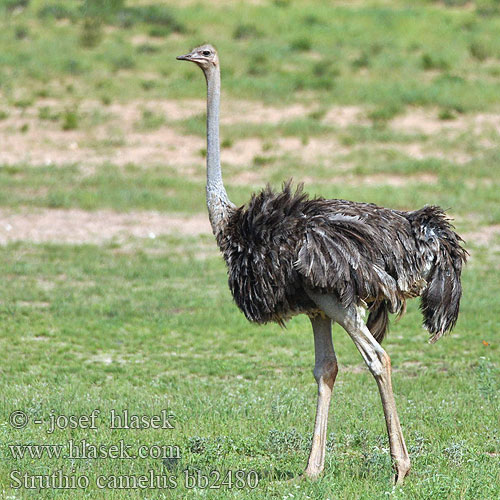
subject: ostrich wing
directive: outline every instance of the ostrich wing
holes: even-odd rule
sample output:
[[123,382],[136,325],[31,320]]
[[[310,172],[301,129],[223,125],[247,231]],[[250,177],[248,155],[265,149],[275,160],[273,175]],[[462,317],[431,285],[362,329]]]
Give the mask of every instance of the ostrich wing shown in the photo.
[[[343,202],[323,200],[310,200],[323,206],[319,214],[309,218],[294,266],[303,278],[307,287],[336,294],[344,306],[348,306],[354,303],[370,303],[376,305],[385,300],[389,303],[391,312],[397,312],[401,310],[407,290],[406,281],[412,281],[405,271],[405,255],[404,246],[397,233],[406,231],[404,219],[396,214],[370,205],[363,205],[363,216],[334,212],[335,205]],[[367,207],[372,208],[372,217],[366,218]],[[350,204],[349,208],[352,213],[356,208],[355,204]],[[384,220],[390,213],[394,220]]]

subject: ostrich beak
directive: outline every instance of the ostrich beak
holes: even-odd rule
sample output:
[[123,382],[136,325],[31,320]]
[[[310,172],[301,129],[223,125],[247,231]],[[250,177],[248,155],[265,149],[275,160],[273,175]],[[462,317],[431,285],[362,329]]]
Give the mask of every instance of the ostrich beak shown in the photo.
[[187,54],[185,55],[177,56],[176,59],[179,60],[185,60],[189,61],[191,60],[190,55],[191,57],[191,54]]

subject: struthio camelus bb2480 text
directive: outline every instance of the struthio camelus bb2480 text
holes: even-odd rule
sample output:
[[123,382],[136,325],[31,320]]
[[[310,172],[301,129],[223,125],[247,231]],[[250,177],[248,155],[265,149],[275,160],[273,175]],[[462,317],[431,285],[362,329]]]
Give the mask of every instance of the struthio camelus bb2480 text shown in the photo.
[[[420,296],[424,325],[432,335],[433,343],[454,326],[458,315],[461,292],[460,274],[467,255],[441,208],[431,206],[411,212],[393,210],[370,204],[319,198],[311,199],[299,189],[293,192],[288,182],[282,192],[274,192],[268,187],[252,197],[246,206],[237,207],[229,201],[221,177],[219,135],[220,72],[217,51],[210,45],[204,45],[177,59],[195,62],[202,70],[207,80],[207,173],[206,196],[211,225],[228,268],[230,288],[236,303],[250,321],[261,323],[272,321],[280,323],[297,314],[306,313],[312,322],[315,350],[314,376],[318,384],[318,401],[312,445],[305,475],[317,477],[324,467],[327,422],[331,395],[337,372],[337,363],[331,335],[332,322],[338,322],[353,340],[377,383],[381,396],[397,483],[401,482],[410,470],[410,462],[396,409],[391,383],[390,359],[380,344],[387,329],[388,313],[404,313],[406,299]],[[369,311],[367,322],[363,321],[363,308]]]

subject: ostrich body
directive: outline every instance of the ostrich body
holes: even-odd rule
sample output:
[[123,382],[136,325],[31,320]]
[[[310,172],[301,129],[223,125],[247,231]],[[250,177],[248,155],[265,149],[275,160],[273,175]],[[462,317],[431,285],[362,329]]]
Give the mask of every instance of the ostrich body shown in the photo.
[[[207,82],[207,206],[213,231],[228,267],[229,285],[235,301],[248,320],[259,323],[274,321],[281,324],[294,315],[303,313],[309,316],[314,334],[315,356],[314,376],[318,385],[318,400],[312,445],[305,476],[318,477],[324,467],[327,422],[331,395],[338,369],[331,334],[332,323],[338,322],[351,337],[375,379],[381,396],[397,483],[402,482],[410,469],[410,462],[396,409],[392,388],[390,358],[381,346],[388,324],[388,313],[404,313],[406,299],[420,296],[424,325],[432,335],[433,343],[456,324],[461,294],[460,274],[467,255],[459,243],[463,240],[454,232],[440,207],[428,207],[410,212],[392,210],[371,204],[319,198],[311,199],[299,188],[293,193],[289,182],[277,194],[268,187],[253,196],[246,206],[237,207],[229,201],[221,177],[219,137],[220,72],[217,51],[210,45],[204,45],[177,59],[195,62],[203,71]],[[368,320],[364,321],[364,309],[369,311]]]

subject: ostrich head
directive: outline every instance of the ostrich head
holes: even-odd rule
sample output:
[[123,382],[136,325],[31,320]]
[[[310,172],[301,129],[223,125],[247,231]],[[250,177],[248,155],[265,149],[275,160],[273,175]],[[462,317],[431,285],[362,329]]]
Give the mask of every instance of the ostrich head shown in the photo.
[[205,73],[208,72],[219,65],[217,52],[214,47],[209,44],[205,44],[195,48],[188,54],[176,57],[179,60],[184,60],[193,62],[197,64]]

